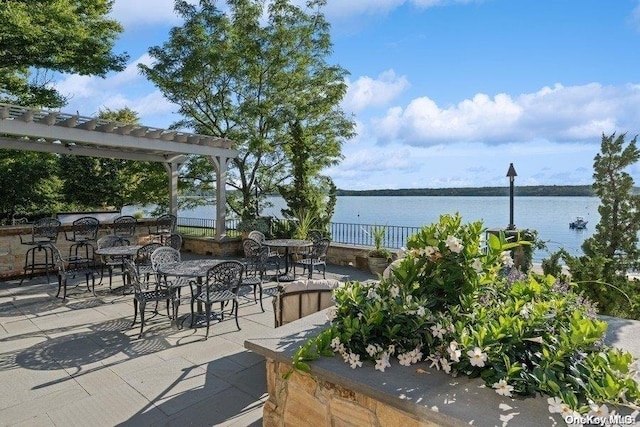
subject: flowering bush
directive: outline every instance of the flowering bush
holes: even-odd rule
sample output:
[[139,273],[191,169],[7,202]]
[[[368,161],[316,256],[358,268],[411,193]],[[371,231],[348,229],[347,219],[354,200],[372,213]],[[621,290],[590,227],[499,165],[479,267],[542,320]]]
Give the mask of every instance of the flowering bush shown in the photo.
[[640,389],[631,366],[633,359],[629,353],[605,346],[603,342],[606,324],[597,319],[592,304],[575,291],[572,284],[558,282],[551,276],[526,275],[512,268],[513,262],[507,249],[514,247],[499,236],[491,236],[484,251],[480,241],[484,230],[480,222],[462,225],[460,215],[444,215],[437,224],[425,227],[409,240],[404,258],[396,262],[392,274],[378,282],[352,282],[334,291],[335,307],[329,313],[331,326],[300,349],[294,356],[294,367],[305,370],[310,368],[305,361],[324,355],[337,353],[354,369],[363,366],[364,361],[372,361],[375,369],[384,372],[391,367],[392,358],[406,366],[425,360],[434,368],[454,375],[461,374],[481,378],[499,394],[506,396],[542,393],[549,395],[549,411],[570,415],[591,413],[597,408],[600,414],[611,403],[635,408],[640,398]]

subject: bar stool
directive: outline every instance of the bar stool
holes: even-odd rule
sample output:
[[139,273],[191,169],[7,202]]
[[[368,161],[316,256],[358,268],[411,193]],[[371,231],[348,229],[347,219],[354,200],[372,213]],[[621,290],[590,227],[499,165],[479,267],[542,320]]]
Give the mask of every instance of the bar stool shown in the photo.
[[[23,276],[20,282],[20,286],[27,275],[27,271],[30,271],[29,279],[32,279],[35,271],[45,271],[48,283],[50,279],[49,271],[56,268],[51,244],[56,243],[61,224],[59,220],[52,218],[44,218],[33,223],[32,232],[29,238],[23,235],[19,235],[21,244],[32,246],[26,253]],[[37,252],[42,256],[35,257]]]
[[72,224],[72,229],[70,234],[65,230],[65,238],[67,241],[74,242],[69,249],[69,262],[73,264],[88,264],[94,261],[94,248],[90,242],[96,240],[100,224],[98,218],[86,216],[75,220]]
[[150,236],[153,236],[154,241],[159,237],[160,243],[164,244],[165,239],[175,232],[177,223],[177,217],[171,214],[164,214],[156,218],[155,225],[148,227]]

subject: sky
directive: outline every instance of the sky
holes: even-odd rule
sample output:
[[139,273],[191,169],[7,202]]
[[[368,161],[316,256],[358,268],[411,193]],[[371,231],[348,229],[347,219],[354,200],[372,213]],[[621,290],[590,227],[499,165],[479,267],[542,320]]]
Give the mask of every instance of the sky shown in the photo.
[[[348,91],[340,106],[357,123],[357,136],[342,145],[343,161],[324,172],[342,189],[358,190],[377,189],[508,186],[507,170],[512,162],[517,172],[514,185],[590,185],[593,181],[593,159],[599,151],[602,135],[625,134],[628,141],[640,133],[640,0],[328,0],[324,12],[331,25],[333,53],[327,60],[348,70]],[[59,74],[55,86],[71,99],[63,111],[78,111],[85,116],[95,116],[101,108],[119,109],[126,106],[138,112],[143,125],[166,128],[179,119],[176,106],[164,99],[160,91],[137,71],[137,63],[152,64],[147,49],[164,44],[171,28],[182,24],[173,11],[173,0],[116,0],[111,15],[125,27],[113,51],[130,55],[129,66],[123,72],[107,74],[106,78]],[[640,182],[640,164],[629,168],[637,186]]]

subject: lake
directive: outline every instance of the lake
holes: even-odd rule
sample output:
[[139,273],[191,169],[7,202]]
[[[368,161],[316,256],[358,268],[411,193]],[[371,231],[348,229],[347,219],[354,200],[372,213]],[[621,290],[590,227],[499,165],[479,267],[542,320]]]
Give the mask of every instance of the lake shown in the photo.
[[[509,197],[473,197],[465,196],[453,197],[431,196],[339,196],[337,200],[333,222],[338,223],[371,224],[395,226],[413,226],[417,227],[437,221],[440,215],[460,212],[464,222],[482,220],[486,228],[505,228],[509,223]],[[538,261],[560,248],[564,248],[573,255],[581,255],[581,245],[586,238],[591,236],[600,218],[598,213],[599,199],[595,197],[514,197],[514,223],[518,229],[533,229],[538,231],[539,238],[547,243],[548,251],[536,251],[534,259]],[[215,210],[213,206],[204,206],[191,210],[179,212],[179,216],[194,218],[215,218]],[[284,201],[279,197],[270,197],[267,202],[272,205],[262,209],[262,214],[280,218]],[[582,230],[570,229],[569,222],[574,220],[577,216],[581,216],[589,222],[587,228]]]

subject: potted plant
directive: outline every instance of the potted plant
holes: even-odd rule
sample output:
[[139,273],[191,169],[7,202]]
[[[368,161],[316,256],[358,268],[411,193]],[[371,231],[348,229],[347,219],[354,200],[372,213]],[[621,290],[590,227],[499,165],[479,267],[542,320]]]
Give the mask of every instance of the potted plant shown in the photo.
[[368,252],[368,265],[371,272],[375,274],[382,274],[391,261],[392,259],[392,255],[390,251],[382,246],[385,236],[386,230],[386,226],[381,226],[374,225],[370,230],[374,245],[374,249]]

